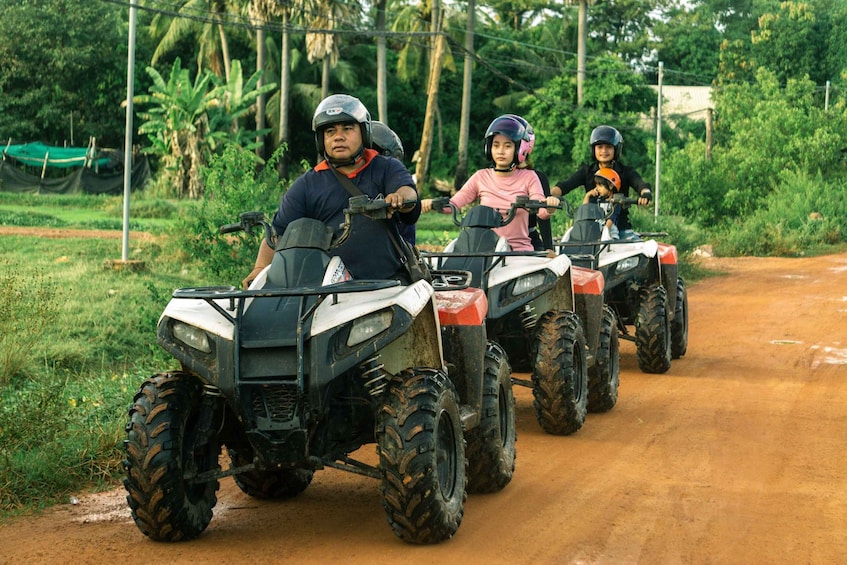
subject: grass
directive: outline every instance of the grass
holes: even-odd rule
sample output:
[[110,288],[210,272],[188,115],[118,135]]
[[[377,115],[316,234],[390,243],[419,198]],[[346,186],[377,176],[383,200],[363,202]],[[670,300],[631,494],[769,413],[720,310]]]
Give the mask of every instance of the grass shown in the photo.
[[[177,367],[155,343],[155,325],[174,288],[204,283],[198,272],[163,236],[132,241],[130,258],[143,260],[147,269],[137,272],[104,269],[105,261],[121,257],[121,242],[116,239],[54,239],[14,236],[0,237],[0,362],[0,388],[0,519],[67,500],[72,493],[115,486],[121,473],[123,429],[133,393],[150,373]],[[31,214],[32,218],[55,217],[65,226],[91,228],[89,219],[101,213],[102,199],[96,198],[88,215],[77,206],[62,206],[50,196],[50,214]],[[24,205],[0,198],[0,215]],[[52,316],[51,323],[38,325],[34,322]]]

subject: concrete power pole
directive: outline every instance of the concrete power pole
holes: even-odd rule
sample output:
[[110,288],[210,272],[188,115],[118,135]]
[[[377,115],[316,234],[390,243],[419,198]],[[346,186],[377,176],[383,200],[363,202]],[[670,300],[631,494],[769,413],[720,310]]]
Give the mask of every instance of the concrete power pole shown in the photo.
[[587,6],[587,0],[579,0],[578,17],[578,34],[577,57],[577,102],[578,106],[583,106],[583,84],[585,79],[586,65]]

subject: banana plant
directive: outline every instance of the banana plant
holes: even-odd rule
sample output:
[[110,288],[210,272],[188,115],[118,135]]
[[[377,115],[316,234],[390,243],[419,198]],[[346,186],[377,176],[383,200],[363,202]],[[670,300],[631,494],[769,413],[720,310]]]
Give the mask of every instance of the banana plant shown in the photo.
[[255,131],[238,127],[239,120],[251,112],[255,101],[262,94],[276,88],[275,83],[257,87],[262,71],[257,71],[245,83],[239,61],[233,61],[231,80],[226,83],[209,71],[202,72],[192,81],[188,70],[182,68],[180,59],[176,59],[166,80],[154,67],[148,67],[147,72],[153,81],[148,94],[135,96],[134,103],[147,108],[138,112],[142,123],[139,128],[139,133],[146,135],[151,144],[145,152],[159,157],[172,185],[175,196],[197,198],[204,193],[201,173],[213,153],[219,152],[226,143],[234,143],[249,149],[255,148]]

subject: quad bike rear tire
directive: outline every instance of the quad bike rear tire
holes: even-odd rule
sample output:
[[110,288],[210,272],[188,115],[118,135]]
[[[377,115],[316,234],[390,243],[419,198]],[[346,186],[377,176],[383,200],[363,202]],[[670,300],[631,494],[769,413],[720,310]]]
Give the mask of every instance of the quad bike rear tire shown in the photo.
[[497,344],[490,341],[485,354],[483,382],[483,393],[480,424],[467,433],[468,482],[467,489],[469,493],[493,493],[501,490],[511,481],[515,467],[516,449],[516,411],[511,379],[511,370],[506,352]]
[[599,335],[598,349],[595,358],[595,363],[588,371],[588,411],[594,413],[600,413],[609,411],[614,407],[618,398],[619,382],[619,343],[617,319],[613,310],[608,306],[604,306]]
[[532,376],[534,404],[537,419],[543,431],[555,435],[569,435],[579,430],[584,423],[587,412],[588,382],[585,350],[586,342],[578,315],[569,311],[546,312],[539,321],[535,345],[535,360]]
[[[255,470],[236,474],[234,478],[235,484],[246,494],[257,499],[289,499],[303,492],[311,484],[314,472],[308,469],[285,469],[281,470],[265,470],[259,471]],[[233,466],[238,467],[248,464],[252,459],[242,455],[241,450],[227,449]]]
[[641,288],[639,292],[639,304],[635,326],[635,336],[638,365],[643,372],[657,374],[667,372],[671,365],[671,326],[668,313],[668,303],[666,289],[658,283],[652,283]]
[[146,380],[136,394],[128,416],[125,467],[127,475],[123,482],[128,493],[127,500],[134,520],[139,530],[153,540],[173,542],[196,538],[204,531],[212,519],[219,483],[217,479],[201,482],[192,482],[192,478],[202,473],[218,471],[219,444],[213,432],[207,434],[205,439],[197,437],[203,417],[202,402],[202,383],[188,373],[174,372],[154,375]]
[[673,359],[678,359],[686,354],[688,342],[688,305],[686,285],[682,278],[677,278],[675,314],[671,325],[671,353]]
[[388,522],[397,536],[407,542],[417,544],[434,544],[450,539],[457,531],[463,517],[467,477],[464,441],[457,394],[451,381],[441,371],[426,369],[405,370],[391,379],[387,398],[378,415],[377,430],[377,446],[382,474],[381,491]]

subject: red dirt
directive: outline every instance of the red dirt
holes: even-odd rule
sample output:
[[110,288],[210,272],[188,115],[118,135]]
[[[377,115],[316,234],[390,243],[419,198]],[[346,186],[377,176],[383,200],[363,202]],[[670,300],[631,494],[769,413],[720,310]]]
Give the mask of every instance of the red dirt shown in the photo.
[[[609,413],[589,416],[583,429],[568,438],[545,435],[535,421],[529,389],[518,387],[518,459],[513,481],[500,494],[469,496],[462,525],[453,539],[437,546],[411,547],[394,538],[385,520],[375,480],[331,470],[317,473],[311,486],[297,499],[277,503],[254,500],[241,493],[230,479],[223,480],[213,522],[198,540],[175,544],[155,543],[142,536],[131,520],[122,489],[79,497],[79,504],[58,506],[40,515],[18,518],[0,526],[0,563],[61,563],[110,564],[132,560],[173,564],[271,562],[314,563],[642,563],[837,563],[847,561],[847,478],[842,461],[847,435],[847,303],[847,253],[815,258],[789,259],[761,258],[711,259],[710,265],[728,273],[689,286],[690,338],[688,353],[664,375],[644,375],[637,368],[633,343],[621,343],[621,385],[618,405]],[[373,446],[366,446],[361,457],[373,461]]]

